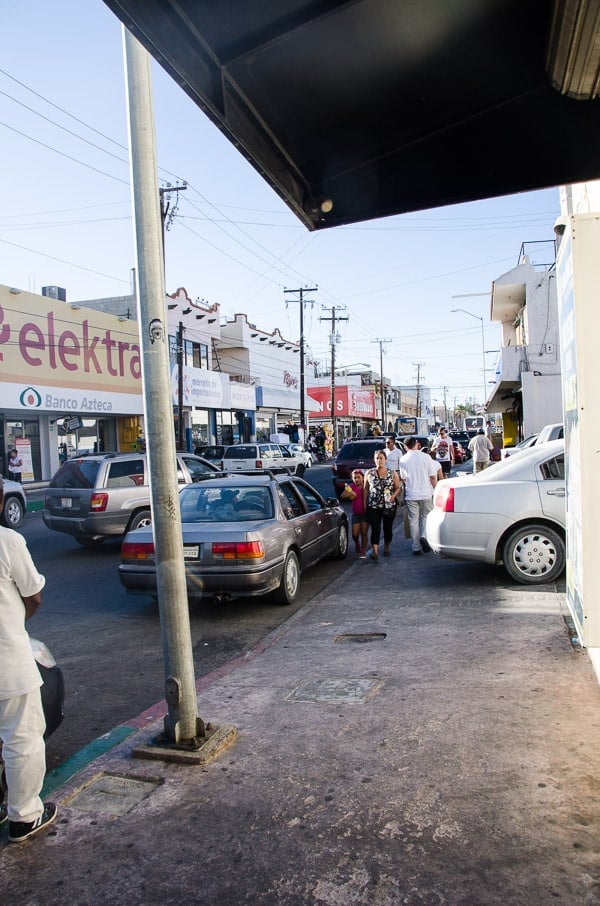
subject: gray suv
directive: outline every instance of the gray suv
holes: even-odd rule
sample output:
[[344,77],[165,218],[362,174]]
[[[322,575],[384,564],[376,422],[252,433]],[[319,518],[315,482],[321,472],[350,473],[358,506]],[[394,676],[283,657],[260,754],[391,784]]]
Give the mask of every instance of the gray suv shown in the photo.
[[[140,453],[105,453],[70,459],[64,463],[53,477],[45,493],[43,519],[48,528],[71,535],[82,545],[96,544],[107,538],[118,537],[133,529],[150,524],[151,517],[146,454]],[[179,484],[183,485],[214,476],[219,471],[215,465],[191,453],[177,453],[177,475]]]

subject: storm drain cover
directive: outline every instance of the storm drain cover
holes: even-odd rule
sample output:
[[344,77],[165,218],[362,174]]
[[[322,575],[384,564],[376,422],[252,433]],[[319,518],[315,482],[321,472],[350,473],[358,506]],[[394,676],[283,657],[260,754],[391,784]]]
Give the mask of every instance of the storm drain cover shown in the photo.
[[335,636],[334,641],[336,643],[355,643],[359,644],[377,641],[382,641],[386,639],[387,635],[385,632],[365,632],[361,633],[342,633]]
[[102,812],[117,816],[122,816],[131,810],[143,800],[148,797],[162,781],[156,780],[141,780],[120,776],[103,774],[93,780],[81,790],[68,802],[68,806],[87,812]]
[[304,681],[285,697],[287,701],[304,702],[362,703],[376,694],[382,684],[382,680],[359,678],[327,678]]

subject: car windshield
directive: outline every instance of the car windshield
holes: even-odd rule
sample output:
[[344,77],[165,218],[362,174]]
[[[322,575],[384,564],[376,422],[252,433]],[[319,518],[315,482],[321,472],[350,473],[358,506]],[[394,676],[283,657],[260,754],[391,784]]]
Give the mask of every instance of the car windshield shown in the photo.
[[81,460],[69,460],[65,462],[52,478],[49,484],[49,488],[93,488],[95,483],[96,477],[100,464],[98,460],[83,459]]
[[180,495],[181,517],[183,523],[212,523],[257,521],[273,518],[273,502],[270,490],[266,487],[258,487],[238,486],[228,483],[226,488],[190,486],[183,490]]

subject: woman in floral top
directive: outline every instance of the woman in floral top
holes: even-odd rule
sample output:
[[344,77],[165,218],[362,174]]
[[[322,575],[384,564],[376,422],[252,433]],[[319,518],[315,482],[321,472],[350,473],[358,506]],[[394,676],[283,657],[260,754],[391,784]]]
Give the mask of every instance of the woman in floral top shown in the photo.
[[397,471],[387,469],[385,450],[378,450],[375,454],[375,468],[368,470],[365,476],[365,483],[364,497],[367,520],[371,528],[371,559],[377,561],[382,523],[383,524],[384,546],[384,557],[389,557],[389,548],[393,535],[393,522],[396,512],[397,504],[396,499],[400,493],[401,488]]

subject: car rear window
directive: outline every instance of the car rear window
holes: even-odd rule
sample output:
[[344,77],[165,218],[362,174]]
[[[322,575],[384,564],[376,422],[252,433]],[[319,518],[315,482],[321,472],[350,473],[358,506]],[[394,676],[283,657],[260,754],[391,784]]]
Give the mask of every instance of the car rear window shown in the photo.
[[224,450],[224,446],[216,446],[205,445],[196,447],[194,451],[195,455],[201,456],[210,459],[219,459],[223,457]]
[[144,459],[135,459],[133,460],[115,461],[110,464],[106,482],[107,487],[123,487],[140,486],[145,484],[144,469]]
[[228,459],[256,459],[256,445],[240,445],[236,446],[228,447],[223,454],[223,458]]
[[49,484],[49,488],[77,488],[82,489],[94,487],[98,470],[100,464],[100,460],[81,459],[83,460],[67,460],[55,474]]
[[385,445],[384,441],[372,441],[374,442],[358,443],[348,442],[344,444],[337,455],[337,461],[340,462],[361,459],[369,459],[373,458],[375,452],[380,449],[384,449]]
[[210,523],[258,521],[273,518],[273,501],[269,488],[241,487],[229,483],[221,489],[212,487],[206,488],[197,485],[187,486],[180,496],[181,517],[183,523]]

